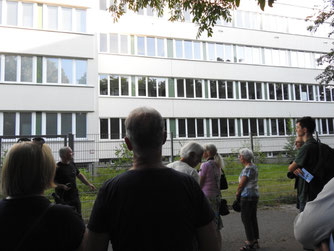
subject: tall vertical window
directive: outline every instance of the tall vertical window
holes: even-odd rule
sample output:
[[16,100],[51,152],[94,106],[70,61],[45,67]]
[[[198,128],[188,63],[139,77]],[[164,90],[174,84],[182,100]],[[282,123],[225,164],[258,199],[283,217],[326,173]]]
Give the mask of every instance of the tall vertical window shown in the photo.
[[282,84],[283,88],[283,96],[284,94],[283,99],[285,100],[289,100],[289,85],[287,84]]
[[47,82],[50,83],[58,83],[58,59],[56,58],[46,58],[47,64]]
[[233,50],[232,52],[233,48],[232,45],[224,45],[225,51],[224,49],[225,62],[233,62]]
[[165,50],[164,39],[160,38],[159,38],[157,40],[157,56],[161,57],[165,57]]
[[110,94],[112,96],[119,96],[119,76],[115,75],[110,75],[109,78]]
[[257,122],[255,118],[251,118],[250,121],[250,130],[252,135],[257,135]]
[[217,98],[217,84],[216,82],[218,81],[214,80],[210,80],[210,92],[211,98]]
[[103,139],[108,139],[109,135],[108,130],[108,119],[100,119],[100,138]]
[[334,134],[334,132],[333,119],[331,118],[328,119],[328,124],[329,134]]
[[211,125],[212,135],[210,136],[214,137],[218,137],[219,136],[218,123],[218,119],[211,119]]
[[33,57],[25,56],[21,56],[21,81],[24,82],[32,82],[33,70]]
[[295,99],[297,100],[301,100],[300,89],[300,85],[296,84],[294,85],[295,89],[294,92],[295,90]]
[[72,83],[72,81],[73,73],[72,75],[73,69],[73,60],[69,59],[61,59],[61,83]]
[[[110,42],[109,49],[110,53],[118,53],[118,34],[110,34]],[[105,34],[100,34],[100,51],[107,51],[107,35]],[[101,36],[102,35],[104,36]]]
[[145,55],[145,38],[143,37],[137,37],[137,54],[140,55]]
[[201,58],[201,49],[200,42],[195,42],[193,43],[194,49],[194,59],[200,60]]
[[7,2],[7,25],[12,25],[17,26],[18,22],[18,2],[8,1]]
[[185,137],[186,135],[185,119],[178,119],[178,136],[181,137]]
[[278,123],[279,135],[285,135],[285,132],[284,119],[278,119]]
[[226,86],[225,82],[226,81],[218,80],[218,89],[219,99],[226,99]]
[[195,88],[196,96],[197,98],[201,98],[202,96],[202,81],[200,80],[195,80]]
[[61,133],[62,135],[66,135],[70,133],[72,133],[72,113],[62,113],[61,116]]
[[273,135],[277,135],[278,129],[277,131],[277,126],[276,119],[270,119],[271,125],[271,134]]
[[234,98],[233,87],[233,82],[228,81],[227,84],[227,98],[232,99]]
[[224,59],[224,49],[223,44],[216,44],[217,61],[223,61]]
[[141,96],[146,96],[146,78],[144,77],[138,77],[138,95]]
[[149,37],[147,37],[147,55],[149,56],[153,56],[157,55],[155,53],[156,49],[155,44],[155,38]]
[[161,97],[165,97],[166,95],[166,79],[162,79],[158,78],[157,80],[158,96]]
[[237,48],[237,62],[241,63],[245,63],[245,48],[242,46],[236,46]]
[[207,43],[208,49],[208,59],[211,61],[216,61],[215,48],[215,44],[213,43]]
[[321,119],[322,130],[322,134],[328,134],[327,125],[327,119]]
[[275,85],[272,83],[268,83],[269,94],[269,98],[272,100],[275,100]]
[[111,135],[110,138],[113,139],[120,139],[120,128],[119,119],[117,118],[111,118],[110,121],[110,131]]
[[187,119],[187,126],[188,136],[189,138],[193,138],[196,137],[195,123],[195,119],[194,118],[191,118]]
[[47,7],[48,17],[48,27],[46,28],[50,29],[54,29],[54,30],[58,29],[58,7],[54,6],[49,6]]
[[2,24],[2,0],[0,0],[0,24]]
[[194,80],[192,79],[186,79],[186,97],[189,98],[194,98]]
[[11,136],[15,135],[15,130],[16,118],[16,114],[13,112],[4,112],[3,115],[3,135],[6,136]]
[[86,85],[87,83],[87,60],[76,60],[76,84],[81,84]]
[[242,119],[242,126],[243,132],[243,136],[248,136],[249,134],[249,130],[248,119]]
[[177,79],[177,96],[180,97],[184,97],[184,80],[182,79]]
[[230,119],[228,120],[229,126],[229,136],[234,136],[236,135],[235,130],[235,119]]
[[255,99],[255,89],[254,82],[248,82],[248,87],[249,99]]
[[120,38],[120,53],[124,54],[128,54],[129,53],[128,50],[128,36],[126,35],[121,35]]
[[223,137],[227,137],[228,135],[228,127],[227,120],[226,118],[222,118],[221,120],[220,118],[220,136]]
[[264,119],[258,119],[259,136],[260,135],[261,136],[265,134],[264,127]]
[[241,97],[242,99],[246,99],[247,97],[247,83],[245,82],[240,82]]
[[262,83],[256,83],[256,99],[262,99]]
[[100,37],[100,52],[107,52],[107,34],[102,34],[101,32]]
[[100,95],[108,95],[108,76],[106,75],[101,75],[99,76],[100,80]]
[[176,58],[183,58],[183,53],[182,40],[175,40],[175,44]]
[[33,27],[33,4],[31,3],[22,3],[22,25],[26,27]]
[[129,95],[129,78],[127,77],[121,77],[121,95]]
[[72,9],[70,8],[62,8],[62,30],[68,31],[72,31]]
[[46,113],[46,135],[57,135],[57,113]]
[[40,29],[44,28],[43,27],[43,5],[41,4],[37,4],[37,12],[38,18],[37,27]]
[[197,137],[204,137],[204,120],[202,119],[196,119],[197,123]]
[[193,59],[193,54],[192,41],[184,41],[184,45],[185,57],[187,59]]
[[278,100],[282,100],[283,99],[282,92],[282,84],[277,83],[276,86],[276,99]]
[[154,78],[150,78],[152,77],[148,78],[148,96],[151,97],[156,97],[157,95],[157,80]]
[[79,138],[83,138],[87,136],[87,124],[86,113],[76,113],[76,137]]
[[37,66],[36,73],[37,79],[37,83],[42,83],[43,81],[43,58],[41,57],[37,57]]
[[12,56],[6,55],[5,58],[5,81],[17,81],[17,56]]
[[79,32],[86,32],[86,10],[82,10],[76,9],[76,31]]

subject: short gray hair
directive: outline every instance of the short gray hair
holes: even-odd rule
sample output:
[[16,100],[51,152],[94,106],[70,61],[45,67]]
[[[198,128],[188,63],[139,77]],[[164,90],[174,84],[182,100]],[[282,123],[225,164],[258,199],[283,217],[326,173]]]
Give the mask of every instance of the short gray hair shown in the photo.
[[148,149],[152,149],[157,148],[162,146],[164,138],[164,132],[165,130],[164,121],[160,113],[156,110],[152,108],[145,107],[141,107],[133,110],[129,115],[125,121],[126,134],[134,148],[133,150],[142,152]]
[[204,151],[204,148],[199,144],[195,142],[190,142],[182,146],[182,147],[180,151],[180,157],[186,159],[190,156],[191,153],[195,153],[198,156],[202,156]]
[[63,147],[59,149],[59,155],[61,159],[65,158],[67,153],[70,149],[70,147],[66,146],[67,147]]
[[254,158],[254,154],[253,153],[250,149],[246,148],[243,148],[239,150],[239,155],[242,156],[243,156],[244,160],[247,162],[251,163]]

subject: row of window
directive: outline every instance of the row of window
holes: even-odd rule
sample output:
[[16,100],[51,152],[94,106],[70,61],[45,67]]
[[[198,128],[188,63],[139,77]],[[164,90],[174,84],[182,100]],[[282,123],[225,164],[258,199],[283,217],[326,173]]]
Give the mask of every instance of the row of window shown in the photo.
[[0,81],[17,82],[40,83],[74,84],[87,85],[87,60],[72,59],[66,58],[45,57],[35,56],[4,55],[0,55]]
[[0,1],[0,24],[6,25],[23,27],[41,29],[55,30],[79,32],[86,32],[86,9],[80,9],[67,7],[63,7],[39,3],[21,2],[4,0]]
[[115,75],[99,75],[99,92],[101,96],[127,96],[150,97],[169,97],[192,98],[227,99],[269,100],[283,101],[287,100],[298,101],[319,101],[334,102],[334,86],[330,85],[293,84],[279,83],[268,83],[248,81],[205,80],[195,79],[184,79],[156,77],[135,76]]
[[[287,118],[178,118],[176,119],[165,119],[166,128],[168,133],[173,132],[175,138],[192,138],[215,137],[247,137],[251,134],[254,136],[284,136],[291,135],[296,120]],[[121,118],[100,118],[100,139],[122,139],[125,135],[125,127],[124,125],[125,119]],[[334,134],[333,118],[323,118],[319,119],[316,119],[316,129],[321,135]]]
[[[265,13],[252,12],[248,11],[236,10],[231,12],[232,22],[227,22],[221,19],[217,20],[216,25],[221,25],[225,26],[242,28],[260,30],[278,32],[294,34],[305,35],[310,35],[324,37],[328,37],[330,30],[330,26],[326,23],[320,26],[316,33],[312,33],[306,29],[311,24],[303,19],[273,15]],[[153,17],[153,16],[157,17],[157,13],[150,7],[143,9],[139,9],[137,15],[143,15]],[[110,1],[100,0],[100,10],[107,10],[110,5]],[[188,11],[184,11],[184,16],[185,22],[192,22],[192,14]]]
[[66,135],[72,132],[78,138],[85,138],[87,134],[87,113],[70,113],[38,112],[0,112],[0,135],[7,136],[34,135]]
[[245,46],[219,43],[205,42],[194,40],[184,40],[139,36],[133,36],[112,33],[108,34],[100,34],[100,42],[99,51],[101,52],[125,54],[129,54],[142,56],[175,58],[180,59],[199,60],[223,62],[254,64],[259,64],[291,67],[310,68],[323,68],[327,65],[318,66],[316,60],[322,55],[318,53],[281,49]]

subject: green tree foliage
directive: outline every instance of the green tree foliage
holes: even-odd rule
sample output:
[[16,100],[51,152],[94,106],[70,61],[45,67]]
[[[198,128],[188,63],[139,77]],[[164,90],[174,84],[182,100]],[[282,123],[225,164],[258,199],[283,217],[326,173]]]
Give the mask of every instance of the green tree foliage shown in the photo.
[[[170,12],[170,21],[184,21],[184,11],[189,11],[193,16],[192,22],[199,25],[197,37],[201,35],[203,31],[207,31],[208,36],[212,36],[213,28],[217,21],[217,20],[221,18],[228,22],[231,21],[231,15],[230,10],[236,9],[240,4],[240,0],[208,0],[204,1],[194,0],[112,0],[109,10],[113,15],[115,22],[125,13],[125,5],[129,9],[136,12],[143,8],[150,7],[157,12],[158,16],[162,16],[164,14],[164,10],[168,9]],[[263,11],[267,3],[271,7],[275,0],[255,0]]]
[[292,161],[295,157],[296,154],[295,143],[296,136],[295,131],[295,127],[293,123],[292,123],[290,119],[287,124],[287,130],[288,134],[287,141],[283,148],[286,153],[289,160],[290,161]]
[[[328,23],[330,27],[330,30],[327,37],[332,37],[334,33],[334,0],[324,0],[324,8],[320,10],[313,16],[307,17],[306,20],[311,20],[314,24],[308,27],[308,31],[316,32],[319,27],[325,23]],[[328,53],[323,55],[319,58],[317,60],[318,65],[327,65],[323,72],[316,77],[316,80],[321,84],[328,84],[334,81],[334,47]]]
[[122,143],[118,149],[117,147],[115,151],[116,159],[113,164],[117,167],[128,167],[132,165],[133,159],[133,152],[128,149],[126,144],[124,143]]

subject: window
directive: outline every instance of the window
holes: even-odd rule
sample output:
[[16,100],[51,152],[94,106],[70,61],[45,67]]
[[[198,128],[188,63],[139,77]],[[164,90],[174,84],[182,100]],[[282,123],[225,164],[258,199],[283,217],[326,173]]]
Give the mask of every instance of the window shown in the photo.
[[6,55],[5,58],[5,81],[17,81],[17,56],[12,56]]
[[69,59],[61,59],[61,83],[72,83],[73,71],[73,60]]
[[308,101],[307,86],[308,85],[301,85],[301,97],[302,101]]
[[100,138],[103,139],[108,139],[109,135],[108,137],[108,119],[100,119]]
[[110,92],[110,96],[119,96],[119,76],[115,75],[111,75],[109,76]]
[[[110,53],[118,53],[118,35],[116,34],[110,34],[109,39],[110,37]],[[100,39],[100,51],[102,51],[101,48],[102,45],[103,51],[107,51],[107,36],[106,34],[100,34],[100,36],[101,38],[101,35],[104,35],[104,37]],[[103,39],[103,43],[101,46],[101,42]]]
[[146,96],[146,78],[144,77],[138,77],[138,86],[137,84],[138,88],[138,96]]
[[37,83],[42,83],[43,81],[43,58],[41,57],[37,57],[37,66],[36,73],[37,79]]
[[166,79],[157,78],[158,92],[158,96],[161,97],[166,97]]
[[157,95],[157,82],[155,78],[153,78],[149,77],[148,80],[148,96],[151,97],[156,97]]
[[100,52],[107,52],[107,34],[100,34]]
[[223,61],[224,59],[224,49],[223,44],[216,44],[216,49],[217,55],[215,56],[217,56],[216,60],[219,61]]
[[227,119],[222,118],[221,120],[220,118],[220,136],[223,137],[227,137],[228,135],[228,130]]
[[262,92],[262,83],[256,83],[256,99],[263,99]]
[[79,32],[86,32],[86,10],[82,10],[76,9],[76,31]]
[[80,84],[85,85],[87,84],[87,60],[76,60],[76,84]]
[[248,119],[242,119],[242,126],[243,132],[243,136],[248,136],[249,134],[249,128]]
[[180,97],[184,97],[184,80],[182,79],[177,79],[177,96]]
[[276,119],[270,119],[271,125],[271,135],[277,135],[277,128]]
[[211,129],[212,133],[211,131],[212,135],[210,136],[214,137],[218,137],[219,136],[218,132],[219,134],[218,127],[219,129],[218,124],[218,119],[211,119]]
[[62,30],[71,31],[72,31],[72,9],[70,8],[62,8]]
[[186,97],[189,98],[194,98],[194,80],[192,79],[186,79]]
[[216,61],[215,50],[215,44],[213,43],[207,43],[208,47],[208,60],[212,61]]
[[143,37],[137,37],[137,54],[140,55],[145,55],[145,38]]
[[33,72],[33,57],[26,56],[22,56],[21,59],[21,81],[24,82],[32,82]]
[[314,100],[315,96],[314,94],[313,85],[308,85],[309,100],[312,100],[310,101]]
[[236,135],[235,130],[235,119],[230,119],[228,120],[229,126],[229,136],[234,136]]
[[265,64],[270,65],[272,65],[272,50],[270,49],[265,48],[264,50],[264,54]]
[[149,37],[147,39],[147,55],[150,56],[155,56],[155,49],[156,51],[155,44],[155,38]]
[[66,135],[70,133],[72,133],[72,113],[62,113],[61,116],[61,133],[62,135]]
[[199,42],[193,42],[194,50],[194,59],[199,60],[201,59],[201,43]]
[[202,119],[196,119],[197,125],[197,137],[204,137],[204,120]]
[[254,118],[249,119],[250,121],[250,127],[251,135],[255,135],[256,136],[258,135],[257,130],[257,120]]
[[202,96],[202,81],[200,80],[195,80],[195,86],[196,96],[197,98],[201,98]]
[[259,48],[253,47],[252,49],[253,63],[256,64],[262,64],[262,56],[261,49]]
[[79,138],[85,138],[87,135],[87,124],[86,113],[76,113],[76,137]]
[[284,126],[285,122],[284,124],[284,119],[278,119],[278,123],[279,135],[285,135],[285,130]]
[[13,112],[4,112],[3,115],[3,135],[6,136],[11,136],[15,135],[15,130],[16,118],[16,114]]
[[194,118],[191,118],[187,119],[187,125],[188,137],[191,138],[195,138],[196,136],[195,124],[195,120]]
[[322,134],[328,134],[327,125],[327,119],[321,119],[322,130]]
[[245,82],[238,82],[240,83],[241,97],[243,99],[247,99],[247,83]]
[[211,98],[217,98],[217,85],[216,80],[210,80],[210,94]]
[[20,135],[30,135],[32,134],[31,125],[32,120],[31,119],[31,113],[20,113]]
[[58,83],[58,59],[56,58],[46,58],[47,66],[47,83]]
[[128,54],[129,53],[128,50],[128,36],[126,35],[121,35],[120,38],[120,53],[124,54]]
[[249,99],[255,99],[255,89],[254,82],[248,82],[248,89]]
[[225,62],[233,62],[233,53],[232,49],[233,49],[232,45],[224,45],[225,51],[224,49]]
[[158,38],[157,41],[157,56],[161,57],[165,57],[165,50],[164,39]]
[[175,46],[176,58],[183,58],[183,51],[182,44],[182,40],[175,40]]
[[283,99],[285,100],[289,100],[289,85],[287,84],[282,84],[283,88],[283,96],[284,94]]
[[258,131],[260,136],[265,135],[264,128],[264,119],[258,119],[257,122],[258,120],[258,125],[259,131]]
[[100,95],[108,95],[108,76],[106,75],[101,75],[99,76],[100,80]]
[[276,84],[276,99],[278,100],[282,100],[283,99],[282,92],[282,84]]
[[233,86],[233,82],[229,82],[228,80],[227,85],[227,98],[232,99],[234,98]]
[[331,101],[331,91],[330,86],[324,86],[324,87],[326,94],[326,100],[327,102]]
[[334,134],[334,132],[333,119],[331,118],[328,119],[328,124],[329,134]]
[[226,85],[225,81],[221,80],[218,80],[218,89],[219,99],[226,99]]
[[120,139],[120,128],[119,119],[117,118],[111,118],[110,121],[110,138],[113,139]]
[[57,113],[46,113],[46,135],[57,135]]
[[275,85],[272,83],[268,83],[269,97],[271,100],[275,100]]
[[121,95],[128,96],[129,94],[129,78],[127,77],[122,77],[120,78],[121,80]]
[[245,48],[242,46],[236,46],[237,50],[237,62],[240,63],[245,63]]
[[33,4],[31,3],[22,3],[22,26],[27,27],[33,27]]
[[193,59],[193,54],[192,41],[184,41],[184,42],[185,58],[188,59]]
[[49,6],[47,7],[48,17],[48,24],[47,28],[50,29],[57,30],[58,28],[58,7],[53,6]]
[[7,25],[11,25],[16,26],[18,25],[18,2],[7,1]]
[[296,84],[294,85],[295,89],[294,87],[295,93],[295,99],[297,100],[301,100],[300,89],[300,85]]
[[181,137],[185,137],[186,135],[185,119],[178,119],[178,134],[179,132],[178,136]]

